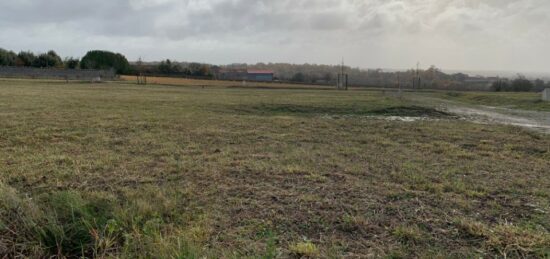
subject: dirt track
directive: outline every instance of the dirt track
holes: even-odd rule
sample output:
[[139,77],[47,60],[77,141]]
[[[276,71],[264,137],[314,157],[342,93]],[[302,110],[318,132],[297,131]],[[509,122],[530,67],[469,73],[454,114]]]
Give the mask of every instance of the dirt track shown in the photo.
[[424,104],[430,104],[438,107],[438,109],[452,113],[457,115],[464,119],[480,123],[489,124],[500,124],[517,126],[532,129],[550,134],[550,112],[532,111],[487,106],[467,104],[433,97],[422,96],[417,94],[411,94],[404,97]]

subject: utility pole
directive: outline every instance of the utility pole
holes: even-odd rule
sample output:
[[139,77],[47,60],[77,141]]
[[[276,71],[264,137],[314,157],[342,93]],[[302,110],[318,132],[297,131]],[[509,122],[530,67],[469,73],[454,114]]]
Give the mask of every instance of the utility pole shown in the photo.
[[137,66],[139,71],[138,70],[137,81],[138,85],[147,85],[147,79],[146,75],[143,74],[143,62],[141,56],[140,56],[137,62]]
[[402,89],[401,88],[400,79],[400,75],[398,71],[397,73],[397,83],[398,91],[398,95],[401,96]]
[[416,79],[417,81],[417,85],[416,89],[420,89],[421,85],[421,81],[419,72],[420,64],[421,63],[417,62],[416,77],[415,81]]
[[348,90],[348,76],[345,72],[344,58],[342,58],[341,68],[339,73],[338,74],[337,90]]

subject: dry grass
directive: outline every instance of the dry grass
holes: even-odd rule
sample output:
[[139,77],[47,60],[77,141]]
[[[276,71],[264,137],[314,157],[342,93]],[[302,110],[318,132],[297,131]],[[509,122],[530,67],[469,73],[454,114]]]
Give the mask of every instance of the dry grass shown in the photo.
[[[550,136],[511,127],[469,123],[402,100],[386,97],[381,92],[205,88],[132,85],[128,83],[91,84],[21,81],[0,81],[0,224],[0,257],[31,256],[86,257],[241,258],[306,256],[331,257],[419,257],[438,258],[508,257],[533,258],[548,256],[550,221]],[[384,115],[426,116],[431,119],[407,122],[385,120]]]

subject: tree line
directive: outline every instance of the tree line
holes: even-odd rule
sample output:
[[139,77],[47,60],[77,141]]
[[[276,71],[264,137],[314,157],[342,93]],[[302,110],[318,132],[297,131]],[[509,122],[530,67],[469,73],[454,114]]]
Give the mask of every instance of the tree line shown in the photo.
[[523,92],[536,91],[538,92],[543,90],[546,88],[550,88],[550,81],[545,83],[544,81],[540,79],[530,80],[526,78],[526,77],[522,75],[518,75],[516,79],[510,80],[499,80],[493,83],[491,87],[493,91],[500,92]]
[[32,52],[28,51],[22,51],[17,54],[13,51],[9,51],[0,48],[0,66],[14,66],[35,67],[39,68],[54,67],[62,68],[65,64],[59,55],[55,51],[51,50],[45,53],[39,54],[37,55]]
[[[344,71],[349,77],[349,83],[358,86],[382,87],[395,88],[400,87],[405,88],[453,90],[515,91],[539,91],[550,86],[550,81],[546,82],[540,79],[532,80],[520,75],[513,79],[494,77],[471,76],[463,73],[457,73],[451,74],[445,73],[435,66],[431,66],[427,69],[411,69],[404,71],[385,71],[381,69],[363,69],[344,66]],[[133,65],[135,71],[150,75],[207,77],[215,79],[221,70],[244,70],[249,69],[274,71],[276,81],[314,84],[335,85],[337,80],[337,75],[342,71],[342,66],[334,65],[271,63],[216,65],[194,63],[176,62],[168,59],[160,62],[138,62]]]
[[[88,51],[82,59],[67,57],[63,60],[53,49],[45,53],[36,54],[30,51],[22,51],[18,53],[0,48],[0,66],[12,66],[46,68],[87,69],[113,69],[119,74],[138,74],[167,76],[190,77],[206,79],[216,79],[222,70],[243,70],[250,69],[274,71],[276,81],[332,85],[336,85],[337,77],[343,67],[336,65],[271,63],[216,65],[191,62],[178,62],[167,59],[160,62],[142,62],[141,59],[131,65],[123,54],[108,51],[96,50]],[[446,74],[433,65],[427,69],[411,69],[404,71],[386,71],[379,69],[362,69],[345,66],[344,71],[349,77],[349,84],[359,86],[417,88],[452,90],[481,90],[504,91],[539,91],[550,86],[550,82],[546,82],[540,79],[531,80],[519,74],[515,79],[492,77],[471,76],[462,73]]]
[[131,67],[125,56],[121,54],[108,51],[94,50],[87,52],[85,56],[81,59],[72,57],[67,57],[63,60],[53,49],[45,53],[36,54],[30,51],[22,51],[18,53],[0,48],[0,66],[32,67],[37,68],[48,68],[71,69],[113,69],[120,74],[131,73]]
[[160,62],[144,62],[140,60],[132,64],[132,72],[136,74],[156,75],[163,76],[168,76],[191,77],[207,79],[215,79],[215,75],[220,68],[219,66],[209,64],[205,64],[194,62],[177,62],[167,59]]

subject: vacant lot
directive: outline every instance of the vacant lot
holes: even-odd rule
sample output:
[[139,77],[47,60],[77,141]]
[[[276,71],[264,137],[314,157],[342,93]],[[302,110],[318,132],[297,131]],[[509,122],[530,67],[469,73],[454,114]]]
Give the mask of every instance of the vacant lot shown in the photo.
[[328,257],[439,257],[443,258],[504,257],[544,257],[550,254],[550,136],[510,126],[475,124],[415,103],[366,91],[271,90],[259,89],[190,88],[163,86],[137,86],[129,84],[72,84],[18,80],[0,82],[0,256],[63,257],[227,258]]

